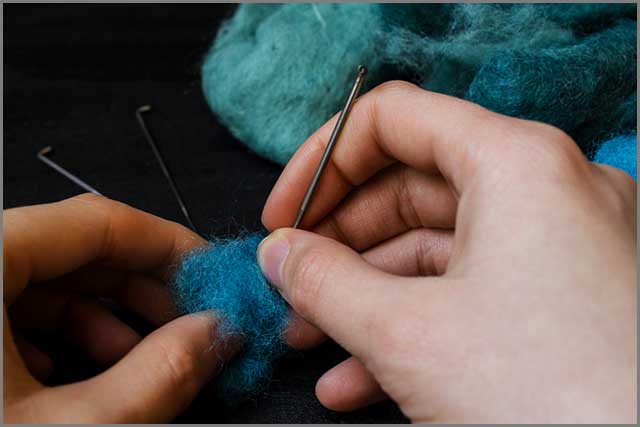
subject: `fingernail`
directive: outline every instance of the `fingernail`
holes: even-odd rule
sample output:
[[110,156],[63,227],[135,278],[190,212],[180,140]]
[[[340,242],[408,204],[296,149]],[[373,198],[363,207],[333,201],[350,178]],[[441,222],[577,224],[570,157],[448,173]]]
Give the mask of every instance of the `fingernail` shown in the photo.
[[282,272],[282,267],[289,252],[289,244],[287,239],[282,233],[274,232],[263,240],[259,245],[257,253],[258,262],[263,273],[269,282],[276,287],[281,287],[283,283]]

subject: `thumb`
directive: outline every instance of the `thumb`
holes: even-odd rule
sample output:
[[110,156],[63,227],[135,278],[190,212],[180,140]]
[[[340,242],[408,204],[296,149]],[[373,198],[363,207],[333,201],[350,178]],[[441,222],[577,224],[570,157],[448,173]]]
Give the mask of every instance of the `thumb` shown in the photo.
[[135,423],[168,422],[184,410],[195,397],[203,385],[220,370],[225,360],[229,359],[241,345],[237,336],[220,336],[220,321],[209,311],[181,317],[156,330],[142,341],[114,366],[102,374],[84,382],[49,389],[48,404],[58,406],[51,401],[57,401],[61,408],[67,407],[62,417],[67,422]]
[[285,228],[277,230],[265,239],[258,248],[258,260],[265,275],[271,284],[279,290],[283,297],[299,315],[319,328],[354,355],[365,358],[372,352],[376,342],[371,331],[381,331],[384,326],[384,313],[390,313],[396,305],[396,295],[400,294],[395,286],[388,286],[390,281],[402,281],[403,279],[383,272],[370,265],[356,252],[334,240],[306,231]]

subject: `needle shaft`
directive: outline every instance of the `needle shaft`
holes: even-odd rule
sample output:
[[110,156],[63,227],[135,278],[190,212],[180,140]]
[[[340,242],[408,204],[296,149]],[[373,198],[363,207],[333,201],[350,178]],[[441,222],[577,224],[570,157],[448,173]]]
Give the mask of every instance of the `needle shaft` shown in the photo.
[[293,228],[299,228],[300,224],[311,201],[314,193],[321,177],[327,165],[333,150],[340,135],[353,104],[360,90],[368,69],[361,65],[358,69],[358,74],[345,105],[341,111],[328,143],[324,151],[316,171],[298,210],[297,216],[294,223]]
[[170,187],[189,226],[192,230],[198,232],[191,218],[187,208],[169,170],[166,165],[163,157],[159,150],[157,145],[151,133],[148,128],[143,116],[143,113],[151,111],[151,107],[148,104],[137,108],[136,114],[140,127],[147,141],[151,148],[162,171],[170,186]]

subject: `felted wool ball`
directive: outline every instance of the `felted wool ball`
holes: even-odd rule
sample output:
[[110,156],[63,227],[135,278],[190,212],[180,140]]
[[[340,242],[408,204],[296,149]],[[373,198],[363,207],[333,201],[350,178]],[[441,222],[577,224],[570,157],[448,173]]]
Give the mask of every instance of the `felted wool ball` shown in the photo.
[[637,134],[632,134],[628,135],[620,135],[608,140],[601,144],[594,157],[595,162],[606,164],[623,170],[637,180]]
[[632,4],[243,4],[221,28],[203,64],[202,81],[205,96],[211,108],[236,137],[262,156],[284,164],[307,137],[341,108],[360,64],[366,65],[369,70],[364,90],[391,79],[409,80],[427,89],[469,99],[504,114],[547,122],[566,130],[588,154],[608,135],[629,132],[635,129],[636,69],[636,9]]
[[269,381],[275,360],[287,352],[287,347],[282,336],[288,322],[288,306],[279,294],[267,282],[258,265],[256,255],[257,248],[264,235],[252,234],[242,238],[211,241],[206,247],[195,249],[183,258],[172,284],[172,290],[175,304],[182,313],[193,313],[211,309],[221,318],[220,339],[229,334],[241,334],[243,341],[243,349],[235,358],[225,365],[223,370],[216,380],[216,389],[220,399],[232,406],[260,391]]

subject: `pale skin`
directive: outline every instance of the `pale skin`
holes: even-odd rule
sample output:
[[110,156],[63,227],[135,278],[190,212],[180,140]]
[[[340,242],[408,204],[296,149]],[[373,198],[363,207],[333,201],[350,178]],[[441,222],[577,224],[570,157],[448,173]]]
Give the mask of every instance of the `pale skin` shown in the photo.
[[[330,337],[354,355],[319,378],[315,392],[322,403],[333,410],[352,410],[390,397],[413,422],[636,422],[636,332],[636,183],[620,170],[589,163],[569,137],[554,127],[499,115],[467,102],[426,91],[404,82],[390,82],[369,92],[356,103],[302,226],[309,231],[288,229],[335,122],[335,117],[310,137],[289,162],[264,207],[263,222],[272,233],[259,247],[258,257],[265,274],[295,310],[286,338],[296,348],[308,348]],[[215,313],[175,318],[163,285],[182,253],[204,242],[185,228],[106,199],[86,196],[59,203],[4,211],[4,355],[5,421],[94,422],[168,421],[179,413],[242,343],[217,341]],[[30,322],[65,331],[79,347],[110,368],[90,380],[58,387],[43,387],[39,381],[48,371],[46,356],[10,332],[8,323],[15,327]],[[145,339],[95,305],[94,295],[109,295],[159,328]],[[72,292],[85,295],[68,305],[62,317],[52,302]],[[88,325],[86,330],[68,327],[74,319]],[[101,331],[112,340],[92,340]]]

